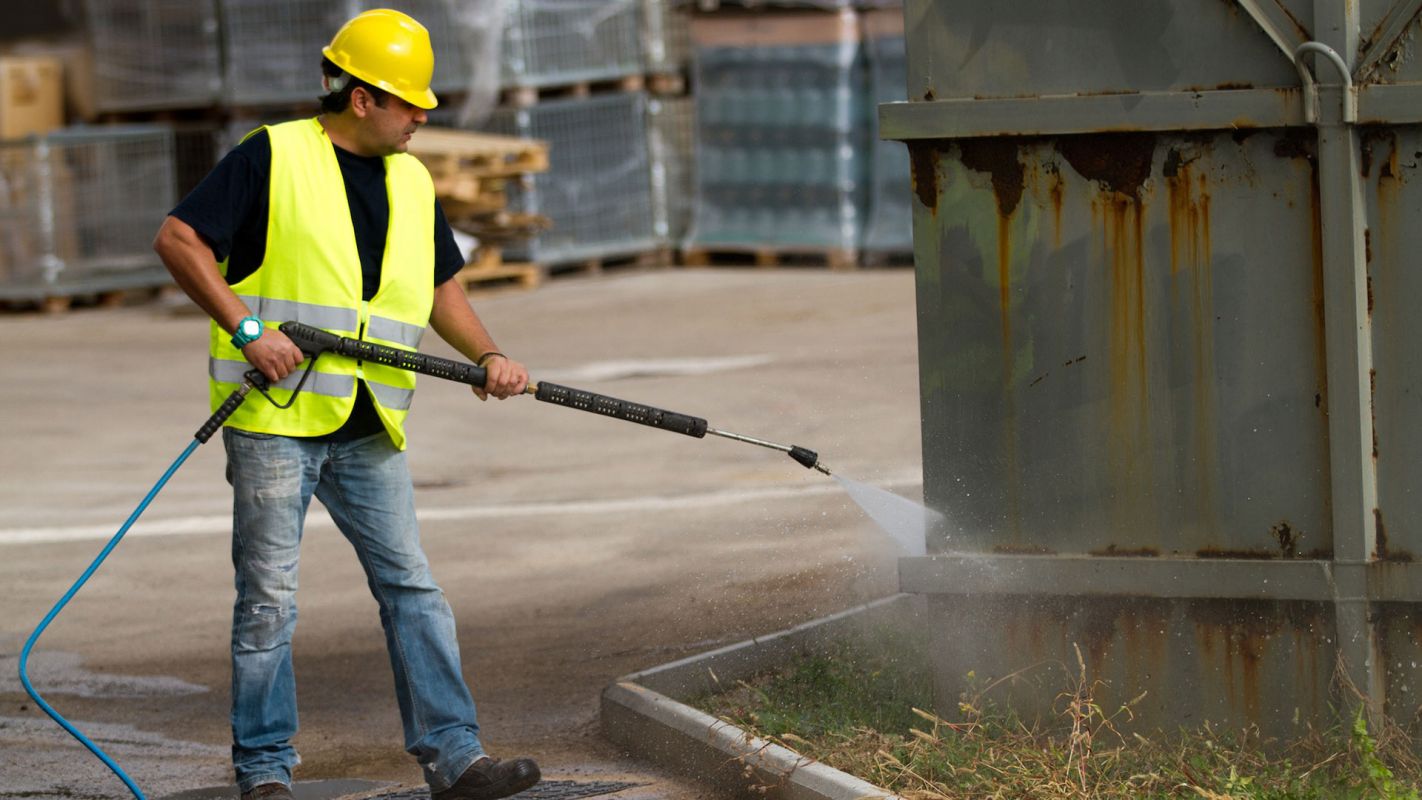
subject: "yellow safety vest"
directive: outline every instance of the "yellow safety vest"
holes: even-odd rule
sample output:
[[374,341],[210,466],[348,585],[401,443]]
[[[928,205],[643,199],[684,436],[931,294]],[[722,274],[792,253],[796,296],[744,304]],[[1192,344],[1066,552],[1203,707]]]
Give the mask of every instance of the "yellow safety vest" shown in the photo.
[[[435,196],[431,179],[423,164],[406,153],[384,157],[390,216],[379,289],[367,304],[362,298],[362,272],[341,171],[332,145],[318,119],[312,118],[267,127],[271,142],[270,201],[266,250],[260,267],[230,288],[271,328],[291,319],[336,333],[406,350],[416,350],[427,326],[433,302]],[[292,407],[282,410],[253,392],[225,424],[246,431],[293,436],[317,436],[334,432],[347,420],[354,406],[358,378],[365,381],[379,416],[396,447],[404,449],[406,441],[403,425],[413,398],[416,373],[330,354],[320,357]],[[230,342],[230,334],[214,322],[211,327],[209,375],[211,405],[214,411],[252,367]],[[309,362],[268,390],[285,405]]]

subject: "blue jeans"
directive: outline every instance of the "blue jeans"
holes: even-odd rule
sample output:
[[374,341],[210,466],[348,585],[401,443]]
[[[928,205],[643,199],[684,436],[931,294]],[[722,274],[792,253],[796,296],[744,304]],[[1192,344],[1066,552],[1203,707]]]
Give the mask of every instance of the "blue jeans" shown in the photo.
[[224,429],[228,479],[234,490],[233,556],[236,590],[232,638],[232,696],[233,760],[240,791],[268,782],[291,783],[291,770],[300,760],[290,742],[298,727],[290,643],[297,619],[295,598],[299,549],[305,516],[312,494],[319,498],[355,550],[378,605],[393,672],[407,751],[417,758],[432,789],[447,789],[482,754],[474,703],[463,677],[453,615],[444,595],[433,580],[419,540],[411,482],[404,453],[396,449],[385,432],[349,442],[326,443]]

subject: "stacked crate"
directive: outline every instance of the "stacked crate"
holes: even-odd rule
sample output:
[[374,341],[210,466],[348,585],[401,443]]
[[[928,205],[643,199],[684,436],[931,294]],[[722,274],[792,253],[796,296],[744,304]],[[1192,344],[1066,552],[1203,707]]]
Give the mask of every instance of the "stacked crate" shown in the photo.
[[642,73],[639,0],[506,0],[502,61],[503,85],[507,87],[538,88],[617,79]]
[[513,249],[516,256],[546,266],[573,264],[598,269],[601,261],[655,251],[662,243],[655,228],[647,131],[647,95],[642,92],[618,92],[551,100],[527,107],[499,109],[490,120],[487,129],[500,134],[544,140],[550,145],[549,171],[510,189],[509,208],[525,213],[541,214],[552,220],[552,229]]
[[94,101],[99,112],[143,111],[211,106],[220,96],[222,82],[216,0],[85,0],[86,26],[93,63]]
[[690,229],[694,209],[695,191],[695,130],[693,97],[687,96],[654,96],[648,99],[648,153],[651,171],[651,185],[654,228],[658,239],[668,247],[679,246],[685,239]]
[[7,301],[42,301],[61,306],[73,295],[106,293],[125,289],[161,285],[168,276],[152,252],[151,242],[158,225],[176,201],[172,131],[163,125],[71,127],[40,137],[0,142],[0,299]]
[[482,127],[496,133],[547,140],[550,151],[550,170],[509,189],[510,209],[549,218],[552,227],[510,253],[548,268],[574,266],[596,269],[608,261],[664,251],[676,243],[684,226],[686,192],[675,188],[689,170],[689,107],[684,97],[664,96],[663,92],[683,93],[687,51],[685,17],[673,12],[669,0],[507,0],[502,56],[503,103]]
[[746,251],[768,260],[787,253],[813,253],[838,268],[857,264],[867,201],[868,152],[867,93],[857,17],[851,9],[829,12],[748,12],[699,17],[692,21],[697,128],[695,216],[688,242],[688,261],[695,263],[721,251]]
[[320,94],[320,53],[335,31],[349,18],[362,10],[358,0],[220,0],[222,20],[221,28],[224,58],[224,101],[231,106],[254,107],[313,102]]
[[[286,118],[316,111],[319,52],[342,22],[367,9],[392,6],[425,22],[436,50],[435,90],[442,96],[435,122],[548,141],[550,169],[509,187],[506,210],[529,219],[548,217],[553,227],[511,253],[546,266],[589,263],[683,246],[693,258],[708,252],[811,253],[836,266],[856,264],[861,254],[907,249],[907,168],[901,145],[873,143],[874,105],[902,95],[902,30],[874,22],[876,12],[861,9],[895,0],[770,0],[773,10],[759,2],[660,0],[85,0],[99,96],[109,112],[130,119],[152,119],[164,109],[197,108],[209,123]],[[179,134],[178,193],[185,191],[235,136],[210,154],[199,125]],[[148,234],[162,220],[138,226]],[[244,132],[256,123],[234,122]]]
[[913,252],[910,165],[906,147],[902,142],[879,139],[877,135],[877,108],[879,104],[906,100],[907,68],[902,8],[865,11],[861,15],[872,102],[869,106],[872,156],[867,219],[863,247],[869,258],[888,258]]

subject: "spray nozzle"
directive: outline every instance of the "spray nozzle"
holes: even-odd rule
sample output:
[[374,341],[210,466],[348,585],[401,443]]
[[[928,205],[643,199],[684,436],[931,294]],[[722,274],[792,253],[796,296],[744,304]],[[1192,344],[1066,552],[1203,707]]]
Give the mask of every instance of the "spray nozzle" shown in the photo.
[[792,459],[809,469],[816,469],[827,475],[831,474],[829,470],[818,462],[818,456],[816,452],[797,445],[789,448],[788,453]]

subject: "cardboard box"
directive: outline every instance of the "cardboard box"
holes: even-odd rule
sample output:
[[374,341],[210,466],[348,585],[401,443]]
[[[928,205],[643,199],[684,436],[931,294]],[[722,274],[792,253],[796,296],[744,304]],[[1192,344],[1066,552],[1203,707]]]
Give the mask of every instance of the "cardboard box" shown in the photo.
[[43,134],[64,126],[63,64],[56,58],[37,56],[5,56],[0,59],[0,139],[22,138],[32,134]]
[[851,43],[859,41],[858,17],[853,10],[843,9],[831,12],[803,10],[725,12],[710,16],[694,16],[691,21],[691,39],[694,47],[725,47],[748,48]]
[[867,40],[883,38],[902,38],[905,34],[905,22],[903,9],[899,8],[892,9],[878,9],[862,12],[861,19],[864,34],[863,38]]

